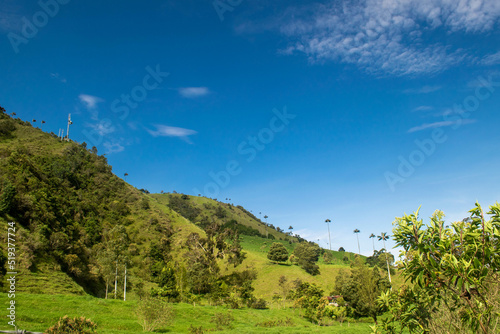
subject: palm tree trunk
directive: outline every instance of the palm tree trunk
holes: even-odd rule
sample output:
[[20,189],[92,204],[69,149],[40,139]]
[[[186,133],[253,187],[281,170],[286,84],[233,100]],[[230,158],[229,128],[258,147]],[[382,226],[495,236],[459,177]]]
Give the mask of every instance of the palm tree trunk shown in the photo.
[[127,278],[127,267],[125,263],[125,267],[124,282],[124,301],[126,301],[126,294]]
[[329,250],[331,251],[332,250],[331,247],[331,241],[330,234],[329,223],[327,223],[328,228],[329,240]]
[[115,284],[114,295],[114,299],[116,299],[117,295],[117,263],[116,261],[115,274]]
[[389,265],[388,260],[388,254],[385,243],[385,239],[384,241],[384,248],[386,252],[386,260],[388,273],[388,277],[391,285],[391,292],[392,290],[392,282],[391,278]]
[[358,246],[358,253],[360,256],[360,249],[359,238],[358,234],[356,234],[357,238]]

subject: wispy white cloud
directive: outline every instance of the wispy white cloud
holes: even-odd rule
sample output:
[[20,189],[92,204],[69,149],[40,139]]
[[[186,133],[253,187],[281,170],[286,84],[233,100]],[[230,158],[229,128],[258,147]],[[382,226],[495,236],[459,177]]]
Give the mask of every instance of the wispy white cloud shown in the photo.
[[500,64],[500,51],[486,56],[480,61],[481,66],[482,65],[488,65],[486,66],[496,65]]
[[165,125],[155,125],[156,129],[155,131],[147,129],[148,133],[149,133],[154,137],[177,137],[182,139],[190,143],[189,136],[197,134],[197,131],[189,129],[182,128],[169,126]]
[[80,101],[84,104],[87,109],[95,109],[98,103],[103,102],[105,101],[102,98],[95,96],[85,94],[81,94],[77,97],[79,97]]
[[108,154],[118,153],[124,151],[125,148],[120,143],[116,142],[112,143],[110,142],[106,142],[102,145],[105,147],[107,155]]
[[89,112],[91,116],[91,119],[97,121],[99,117],[98,118],[97,104],[105,101],[102,98],[95,96],[85,94],[81,94],[78,96],[80,101]]
[[459,125],[471,124],[476,122],[476,120],[468,119],[459,119],[461,120],[451,121],[442,121],[431,123],[426,123],[422,125],[411,128],[406,132],[411,133],[428,129],[435,128],[446,127],[455,125]]
[[91,124],[87,124],[87,126],[93,129],[98,134],[101,136],[105,136],[115,132],[116,128],[111,124],[111,122],[102,121],[97,123]]
[[50,73],[50,76],[55,79],[58,80],[63,83],[67,83],[67,79],[63,77],[58,73]]
[[426,94],[435,92],[440,90],[443,88],[440,86],[426,86],[428,85],[419,88],[409,89],[404,90],[403,93],[408,94]]
[[412,110],[417,112],[420,111],[429,111],[434,109],[434,108],[430,106],[423,105],[418,107]]
[[182,97],[189,98],[196,98],[208,95],[211,91],[206,87],[182,87],[184,88],[179,88],[179,93]]
[[439,29],[447,32],[478,33],[492,30],[500,17],[500,2],[489,0],[463,0],[459,1],[439,0],[346,0],[342,2],[332,1],[327,4],[314,5],[307,10],[299,9],[289,10],[285,18],[285,23],[281,24],[280,31],[292,40],[291,45],[283,51],[287,53],[301,52],[307,54],[312,62],[332,60],[355,65],[373,73],[399,76],[437,73],[472,58],[466,51],[455,45],[445,45],[440,42],[425,43],[424,37],[431,31]]

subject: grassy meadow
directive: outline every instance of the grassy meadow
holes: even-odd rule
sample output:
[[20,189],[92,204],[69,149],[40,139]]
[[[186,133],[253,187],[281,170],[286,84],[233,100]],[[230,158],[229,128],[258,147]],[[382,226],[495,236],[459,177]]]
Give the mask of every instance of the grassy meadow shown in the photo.
[[[98,333],[107,334],[117,333],[122,334],[129,334],[142,332],[142,328],[138,323],[135,311],[137,300],[124,301],[108,299],[100,299],[88,296],[60,295],[16,294],[17,328],[33,331],[43,331],[58,321],[61,316],[66,315],[73,317],[85,316],[98,324]],[[370,333],[369,323],[345,323],[341,326],[338,322],[330,326],[318,326],[311,323],[301,317],[299,311],[294,309],[281,309],[273,307],[266,310],[243,309],[235,310],[229,310],[224,307],[217,307],[205,305],[193,305],[182,303],[172,305],[175,316],[171,324],[156,331],[162,333],[189,333],[189,326],[201,327],[208,330],[215,329],[215,325],[211,323],[211,319],[215,313],[230,313],[234,316],[233,326],[217,333],[353,333]],[[289,325],[266,328],[258,325],[265,322],[281,320],[285,321],[289,318]],[[0,325],[0,330],[13,330],[4,320]],[[0,294],[2,300],[7,301],[7,294]]]

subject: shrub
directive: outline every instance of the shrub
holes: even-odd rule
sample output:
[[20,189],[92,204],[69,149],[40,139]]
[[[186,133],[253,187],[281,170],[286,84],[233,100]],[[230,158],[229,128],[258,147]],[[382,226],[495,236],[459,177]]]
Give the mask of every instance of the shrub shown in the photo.
[[226,327],[230,329],[232,328],[232,323],[234,320],[234,318],[230,312],[226,313],[215,313],[210,322],[214,323],[216,327],[216,330],[224,330],[225,328]]
[[238,309],[240,308],[240,304],[237,298],[232,296],[231,296],[224,298],[224,303],[232,309]]
[[173,320],[174,316],[173,312],[170,306],[165,302],[159,299],[155,298],[143,298],[138,304],[136,312],[138,320],[142,327],[144,331],[150,332],[167,325]]
[[287,261],[289,257],[287,249],[280,243],[279,243],[274,242],[271,246],[267,255],[267,258],[272,261],[279,262],[285,262]]
[[259,323],[258,323],[254,326],[259,327],[271,328],[274,327],[286,327],[295,325],[291,318],[288,318],[288,316],[285,320],[279,319],[281,320],[272,320]]
[[97,324],[96,324],[89,319],[82,317],[69,318],[68,316],[64,316],[53,326],[48,329],[44,334],[85,334],[96,333]]
[[150,208],[150,204],[148,199],[144,198],[141,201],[141,208],[144,210],[149,210]]
[[264,299],[260,298],[261,299],[254,299],[250,305],[251,308],[256,309],[266,309],[267,307],[267,303]]
[[192,334],[203,334],[207,331],[201,326],[199,327],[196,327],[192,325],[190,325],[189,329],[189,333]]
[[12,133],[16,128],[13,121],[9,119],[2,119],[4,120],[0,120],[0,138],[8,138],[12,137]]

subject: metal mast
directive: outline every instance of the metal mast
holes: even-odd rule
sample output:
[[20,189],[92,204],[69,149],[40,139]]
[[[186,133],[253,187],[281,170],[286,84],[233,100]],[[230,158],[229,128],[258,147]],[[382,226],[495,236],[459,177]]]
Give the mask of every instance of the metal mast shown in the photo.
[[67,132],[66,137],[68,142],[69,140],[69,128],[72,123],[73,125],[73,122],[71,120],[71,114],[68,114],[68,121],[67,128]]

